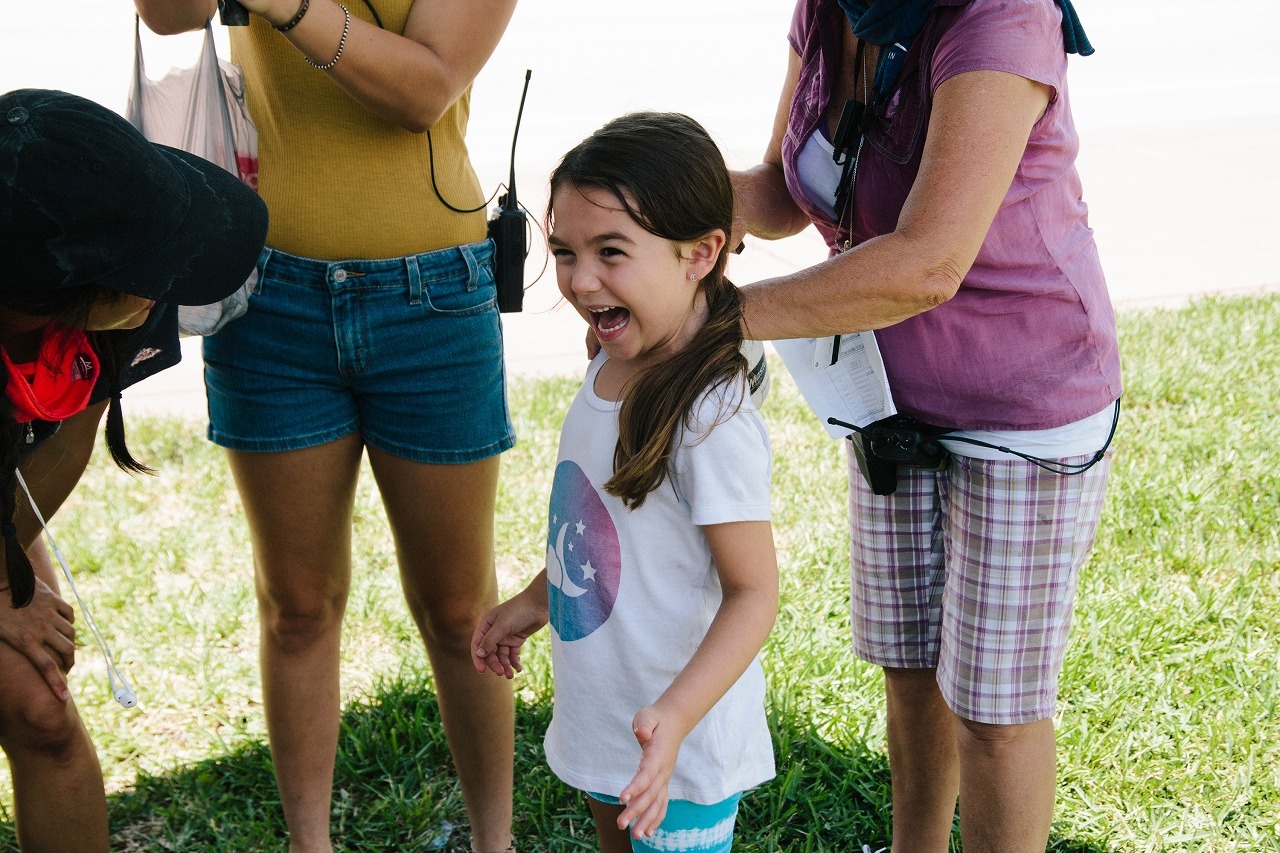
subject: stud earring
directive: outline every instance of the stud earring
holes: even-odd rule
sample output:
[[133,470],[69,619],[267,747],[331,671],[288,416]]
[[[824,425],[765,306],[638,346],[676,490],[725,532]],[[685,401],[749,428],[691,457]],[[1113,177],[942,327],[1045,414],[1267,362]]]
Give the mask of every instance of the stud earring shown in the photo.
[[688,279],[692,282],[698,280],[696,273],[690,272],[688,275]]

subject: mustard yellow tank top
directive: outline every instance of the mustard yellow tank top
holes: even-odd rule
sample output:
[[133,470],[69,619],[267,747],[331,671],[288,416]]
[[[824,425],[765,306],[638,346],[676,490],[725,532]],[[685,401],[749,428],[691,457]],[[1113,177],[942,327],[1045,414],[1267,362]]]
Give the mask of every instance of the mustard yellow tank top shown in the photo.
[[[459,214],[444,206],[432,188],[427,134],[415,134],[377,117],[347,95],[322,72],[308,65],[299,51],[262,19],[253,15],[250,26],[231,28],[232,60],[244,69],[247,101],[259,135],[259,191],[271,212],[267,245],[290,253],[325,260],[386,258],[420,253],[485,239],[486,212]],[[482,205],[484,198],[464,143],[470,98],[470,87],[431,130],[436,184],[447,203],[464,210]],[[386,29],[401,34],[413,0],[374,0]],[[347,3],[353,16],[372,22],[370,11],[360,1]]]

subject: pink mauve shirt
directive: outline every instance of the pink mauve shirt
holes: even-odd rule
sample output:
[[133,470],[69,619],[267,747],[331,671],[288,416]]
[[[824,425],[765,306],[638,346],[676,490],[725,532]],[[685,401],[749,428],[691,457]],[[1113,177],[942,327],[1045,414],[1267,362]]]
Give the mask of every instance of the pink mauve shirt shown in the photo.
[[[1052,87],[1050,107],[1033,128],[1025,154],[972,267],[955,296],[942,305],[876,333],[898,409],[935,425],[966,429],[1029,430],[1063,426],[1099,412],[1121,395],[1121,381],[1115,321],[1074,164],[1079,142],[1069,110],[1060,12],[1053,0],[940,0],[911,45],[895,90],[871,126],[860,159],[849,234],[854,244],[892,231],[918,171],[934,92],[950,76],[976,70],[997,70],[1016,74]],[[822,233],[834,253],[845,237],[831,217],[808,200],[797,177],[797,157],[807,138],[822,125],[830,98],[828,81],[839,72],[845,16],[835,0],[799,0],[788,39],[803,63],[783,145],[784,172],[792,196]]]

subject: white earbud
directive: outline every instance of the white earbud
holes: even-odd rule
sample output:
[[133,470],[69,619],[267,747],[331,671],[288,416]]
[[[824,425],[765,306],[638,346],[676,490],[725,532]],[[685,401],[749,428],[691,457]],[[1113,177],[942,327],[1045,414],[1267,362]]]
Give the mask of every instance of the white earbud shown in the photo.
[[112,672],[121,680],[119,684],[113,684],[113,695],[118,704],[127,709],[137,706],[137,696],[133,689],[118,671],[117,672],[112,666],[109,670],[109,679]]

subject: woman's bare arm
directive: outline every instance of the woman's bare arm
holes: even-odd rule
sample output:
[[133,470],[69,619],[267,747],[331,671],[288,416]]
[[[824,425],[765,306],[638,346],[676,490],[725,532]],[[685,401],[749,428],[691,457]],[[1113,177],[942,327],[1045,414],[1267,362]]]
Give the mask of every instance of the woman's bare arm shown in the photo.
[[743,286],[744,320],[749,336],[758,340],[821,336],[887,327],[938,305],[952,298],[973,262],[1021,161],[1030,132],[1049,102],[1049,87],[1007,72],[977,71],[956,75],[940,85],[936,93],[920,170],[893,232],[871,239],[840,255],[796,273]]

